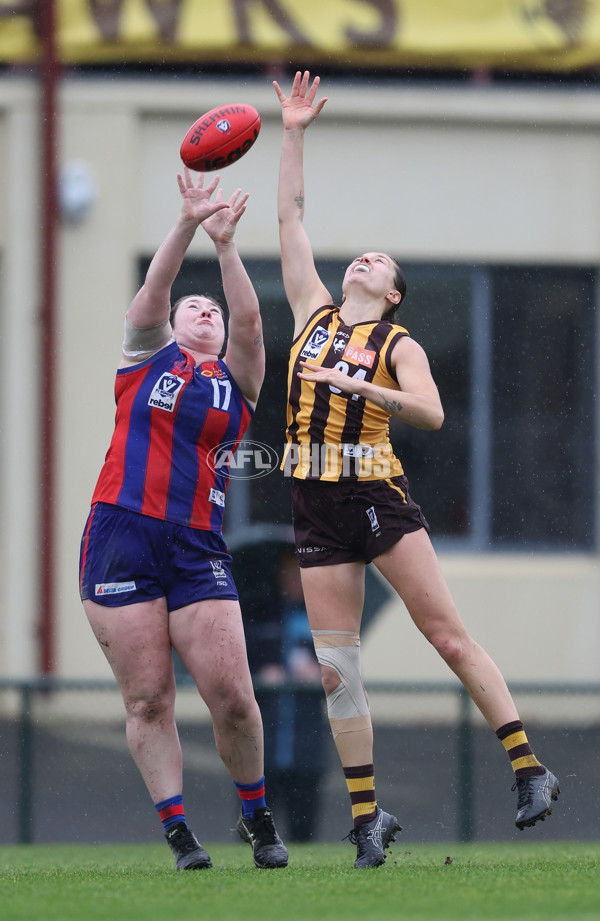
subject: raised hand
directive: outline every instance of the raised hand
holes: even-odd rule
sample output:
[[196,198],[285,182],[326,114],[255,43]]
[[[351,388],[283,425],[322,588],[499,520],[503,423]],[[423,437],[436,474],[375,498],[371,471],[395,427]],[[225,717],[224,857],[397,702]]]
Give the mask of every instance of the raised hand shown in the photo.
[[[245,193],[240,197],[242,189],[238,188],[230,197],[224,209],[216,212],[202,222],[202,227],[216,244],[226,245],[232,240],[239,220],[245,211],[249,193]],[[218,188],[215,198],[215,204],[221,203],[223,198],[223,190]]]
[[273,84],[281,105],[284,128],[290,129],[299,128],[304,130],[316,119],[326,102],[328,97],[321,98],[318,102],[314,102],[320,81],[320,77],[316,76],[309,88],[310,78],[310,72],[306,71],[302,74],[299,70],[295,75],[290,96],[286,97],[277,82],[273,80]]
[[195,184],[187,166],[184,166],[184,175],[178,174],[177,178],[182,200],[181,216],[183,220],[199,224],[219,211],[229,208],[229,204],[222,201],[222,194],[220,200],[217,196],[214,202],[210,200],[218,185],[220,176],[216,175],[205,189],[204,186],[205,173],[199,173]]

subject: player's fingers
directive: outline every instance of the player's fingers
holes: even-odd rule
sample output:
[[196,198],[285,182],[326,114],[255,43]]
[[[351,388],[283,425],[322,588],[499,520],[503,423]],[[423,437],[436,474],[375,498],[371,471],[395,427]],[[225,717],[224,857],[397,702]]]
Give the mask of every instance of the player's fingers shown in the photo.
[[233,206],[239,197],[239,196],[241,192],[241,188],[237,188],[232,194],[229,199],[229,203],[232,207]]
[[[209,185],[207,186],[205,191],[209,193],[209,198],[213,194],[219,183],[220,179],[220,175],[215,175]],[[204,179],[204,175],[205,174],[201,173],[202,179]]]
[[302,75],[300,71],[297,71],[294,78],[292,86],[292,90],[291,95],[293,96],[298,95]]
[[249,197],[249,193],[246,193],[235,205],[233,209],[235,213],[238,217],[242,215],[246,209],[246,205]]
[[305,71],[302,77],[300,88],[300,95],[305,96],[308,86],[310,78],[310,71]]
[[280,102],[284,102],[287,98],[281,89],[277,81],[273,81],[273,85]]
[[312,103],[316,95],[320,81],[320,77],[316,76],[313,81],[307,94],[307,99]]

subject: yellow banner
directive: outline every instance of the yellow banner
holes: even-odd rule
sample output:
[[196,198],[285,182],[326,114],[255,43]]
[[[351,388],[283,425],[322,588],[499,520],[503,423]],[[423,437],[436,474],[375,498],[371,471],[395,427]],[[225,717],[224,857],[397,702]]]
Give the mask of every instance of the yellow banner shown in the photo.
[[[600,0],[56,0],[56,40],[58,56],[64,63],[151,62],[277,62],[300,67],[316,63],[340,66],[462,68],[567,70],[595,66],[600,60]],[[43,0],[0,0],[0,62],[29,63],[36,61],[41,51],[40,12]]]

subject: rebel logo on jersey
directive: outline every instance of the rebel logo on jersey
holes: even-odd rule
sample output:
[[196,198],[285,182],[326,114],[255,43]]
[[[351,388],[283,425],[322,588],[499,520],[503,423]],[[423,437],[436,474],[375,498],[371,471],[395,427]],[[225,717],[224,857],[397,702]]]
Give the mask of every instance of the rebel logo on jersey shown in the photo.
[[173,374],[167,373],[163,373],[155,385],[148,399],[148,405],[163,410],[170,412],[174,411],[176,401],[181,389],[185,383],[184,379]]
[[331,336],[330,331],[326,330],[321,327],[317,327],[312,333],[309,339],[306,343],[301,353],[300,358],[316,360],[320,355],[323,349],[328,342]]

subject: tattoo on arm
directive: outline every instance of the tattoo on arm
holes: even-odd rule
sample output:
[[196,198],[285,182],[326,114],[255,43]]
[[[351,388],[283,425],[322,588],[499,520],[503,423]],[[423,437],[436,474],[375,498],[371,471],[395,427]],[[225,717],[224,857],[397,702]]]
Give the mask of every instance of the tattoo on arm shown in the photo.
[[300,194],[294,198],[294,200],[299,210],[302,210],[304,206],[304,200],[305,202],[304,195]]
[[258,335],[253,341],[253,344],[258,347],[262,346],[263,342],[262,336]]
[[393,415],[403,409],[403,407],[400,401],[396,401],[388,400],[384,395],[380,393],[379,395],[382,401],[382,408],[391,415]]

